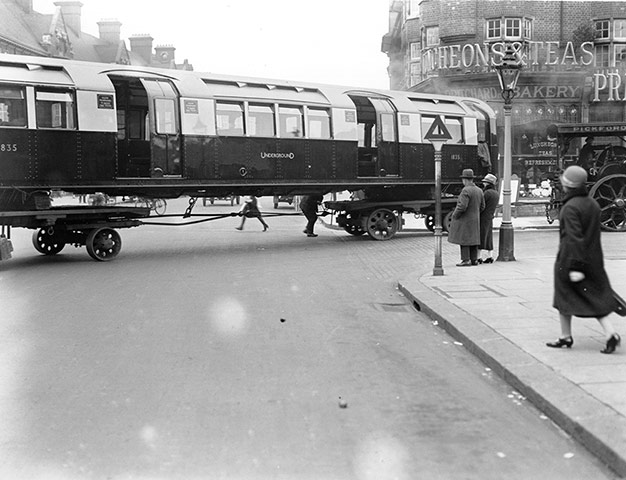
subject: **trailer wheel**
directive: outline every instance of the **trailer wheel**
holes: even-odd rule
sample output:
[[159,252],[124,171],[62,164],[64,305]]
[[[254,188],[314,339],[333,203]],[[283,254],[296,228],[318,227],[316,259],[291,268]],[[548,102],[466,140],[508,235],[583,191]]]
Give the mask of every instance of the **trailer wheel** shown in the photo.
[[377,209],[370,214],[367,221],[367,232],[374,240],[387,240],[392,238],[398,230],[398,219],[394,212],[387,209]]
[[91,230],[87,236],[86,245],[88,253],[94,260],[101,261],[108,261],[114,259],[118,254],[121,249],[122,244],[120,235],[113,229],[105,227]]
[[37,251],[45,255],[54,255],[60,252],[66,244],[63,233],[51,228],[42,228],[35,231],[32,236],[32,243]]

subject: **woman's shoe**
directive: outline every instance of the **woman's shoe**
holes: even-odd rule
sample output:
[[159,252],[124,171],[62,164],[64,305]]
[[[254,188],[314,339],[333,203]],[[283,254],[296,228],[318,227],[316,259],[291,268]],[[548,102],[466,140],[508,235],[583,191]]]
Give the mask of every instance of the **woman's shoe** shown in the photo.
[[560,338],[555,342],[550,342],[546,343],[546,346],[553,348],[560,348],[564,347],[571,348],[573,344],[573,339],[570,335],[569,337]]
[[619,346],[621,342],[621,339],[619,335],[615,334],[614,334],[607,340],[605,349],[601,350],[601,353],[608,354],[610,354],[614,352],[617,346]]
[[493,263],[494,261],[492,257],[490,257],[488,258],[483,260],[482,263],[487,264]]

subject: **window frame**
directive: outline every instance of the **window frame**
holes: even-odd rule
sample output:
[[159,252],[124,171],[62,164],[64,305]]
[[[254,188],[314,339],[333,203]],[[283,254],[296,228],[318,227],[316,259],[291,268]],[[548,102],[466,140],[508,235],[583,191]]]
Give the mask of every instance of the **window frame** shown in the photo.
[[501,17],[485,19],[485,39],[488,41],[523,41],[532,39],[533,22],[533,18],[524,16],[503,16]]
[[[4,85],[0,85],[0,91],[2,94],[0,97],[0,105],[5,105],[7,108],[0,111],[0,126],[4,127],[19,128],[26,128],[28,125],[28,104],[26,94],[26,90],[23,86],[3,84]],[[10,115],[14,113],[10,111],[14,106],[14,102],[16,102],[22,115],[17,118],[23,120],[18,123],[12,123],[17,121],[16,120],[12,120]],[[16,96],[10,96],[9,92],[13,91]],[[6,119],[1,118],[5,112],[7,116]],[[1,101],[5,99],[7,103]]]
[[[35,90],[35,110],[36,124],[38,129],[64,130],[69,131],[78,130],[77,119],[76,98],[75,91],[71,89],[54,88],[44,87],[37,87]],[[50,113],[50,125],[44,125],[40,108],[43,105],[49,105],[45,107]],[[61,125],[55,125],[55,121],[60,121]],[[63,104],[66,108],[63,112]]]
[[[328,140],[333,138],[331,115],[330,109],[322,107],[307,107],[305,109],[305,130],[306,138],[317,140]],[[323,118],[326,122],[321,122],[322,125],[322,135],[318,136],[314,136],[310,133],[316,130],[311,126],[312,119],[320,119]],[[311,112],[322,112],[325,114],[323,115],[316,114]],[[326,130],[328,135],[323,135],[323,134]]]
[[[246,136],[246,122],[245,117],[246,107],[245,102],[216,100],[215,104],[216,128],[217,135],[224,136]],[[220,126],[220,112],[237,112],[241,115],[233,117],[229,116],[229,125],[234,117],[235,119],[234,123],[235,128],[222,129]],[[234,108],[230,109],[220,109],[219,106],[227,106],[238,107],[238,109]],[[240,129],[236,127],[237,119],[241,119],[241,127]]]

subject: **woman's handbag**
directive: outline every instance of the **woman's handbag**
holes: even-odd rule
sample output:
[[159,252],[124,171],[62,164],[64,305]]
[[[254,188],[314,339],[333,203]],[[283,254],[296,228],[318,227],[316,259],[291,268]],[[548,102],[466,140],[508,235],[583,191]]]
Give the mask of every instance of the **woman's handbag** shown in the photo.
[[614,312],[621,316],[626,316],[626,301],[618,294],[613,290],[612,294],[615,301],[615,307]]

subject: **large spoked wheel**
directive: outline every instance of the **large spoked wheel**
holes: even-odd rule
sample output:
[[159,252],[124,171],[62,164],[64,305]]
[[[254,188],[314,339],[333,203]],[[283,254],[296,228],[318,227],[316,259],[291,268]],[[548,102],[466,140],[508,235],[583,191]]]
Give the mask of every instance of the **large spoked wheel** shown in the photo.
[[398,219],[394,212],[387,209],[377,209],[370,214],[367,221],[367,232],[374,240],[387,240],[392,238],[398,230]]
[[86,242],[86,246],[88,253],[94,260],[101,261],[108,261],[113,259],[117,256],[121,249],[122,244],[120,235],[113,229],[107,227],[91,230],[87,236]]
[[596,200],[601,208],[601,225],[603,230],[612,231],[626,231],[626,174],[613,174],[599,179],[593,186],[590,191],[590,196]]
[[37,251],[45,255],[54,255],[60,252],[64,247],[66,243],[63,233],[50,228],[45,229],[43,228],[34,232],[32,236],[32,241],[34,246]]

